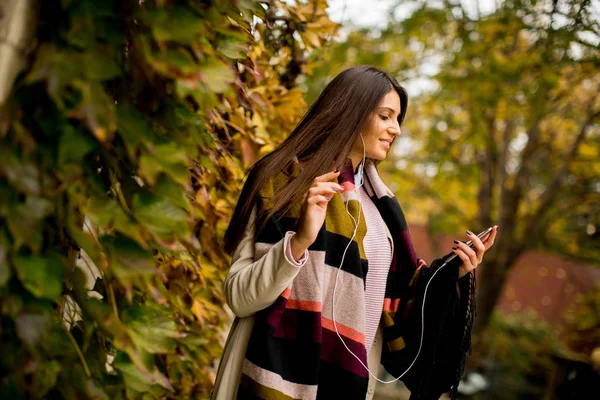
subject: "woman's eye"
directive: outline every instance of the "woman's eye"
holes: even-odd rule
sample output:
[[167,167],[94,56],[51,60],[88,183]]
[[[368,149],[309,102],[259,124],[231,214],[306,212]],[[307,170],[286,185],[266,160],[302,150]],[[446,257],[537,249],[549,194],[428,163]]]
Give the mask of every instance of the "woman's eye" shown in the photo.
[[380,115],[380,118],[385,121],[389,120],[389,117],[384,115]]

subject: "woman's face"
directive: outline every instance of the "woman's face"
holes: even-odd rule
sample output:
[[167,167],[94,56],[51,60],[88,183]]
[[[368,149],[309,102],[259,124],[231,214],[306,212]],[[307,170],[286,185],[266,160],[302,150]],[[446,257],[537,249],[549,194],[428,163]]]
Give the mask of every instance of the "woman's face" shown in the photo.
[[[397,92],[392,89],[383,98],[375,112],[367,122],[362,132],[365,148],[366,157],[378,160],[384,160],[386,157],[394,139],[402,133],[398,121],[398,116],[400,112],[400,98]],[[355,168],[362,159],[363,155],[363,144],[359,135],[353,146],[350,156],[353,162]]]

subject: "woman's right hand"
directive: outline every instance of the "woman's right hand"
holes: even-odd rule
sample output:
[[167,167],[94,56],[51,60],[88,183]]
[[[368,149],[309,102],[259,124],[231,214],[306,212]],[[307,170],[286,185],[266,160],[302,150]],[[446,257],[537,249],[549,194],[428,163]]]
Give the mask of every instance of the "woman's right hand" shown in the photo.
[[343,191],[343,187],[333,180],[339,176],[339,171],[324,174],[315,178],[312,185],[304,195],[297,233],[292,238],[292,251],[294,258],[299,259],[306,249],[315,241],[320,230],[325,220],[328,203],[335,193]]

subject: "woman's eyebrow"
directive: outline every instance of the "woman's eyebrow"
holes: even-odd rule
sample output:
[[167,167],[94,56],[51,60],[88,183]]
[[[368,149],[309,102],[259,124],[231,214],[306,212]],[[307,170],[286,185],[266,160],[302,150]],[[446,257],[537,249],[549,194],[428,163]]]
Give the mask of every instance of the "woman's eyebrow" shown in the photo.
[[380,109],[384,109],[388,110],[394,114],[396,114],[396,111],[392,108],[387,106],[384,106],[380,107]]

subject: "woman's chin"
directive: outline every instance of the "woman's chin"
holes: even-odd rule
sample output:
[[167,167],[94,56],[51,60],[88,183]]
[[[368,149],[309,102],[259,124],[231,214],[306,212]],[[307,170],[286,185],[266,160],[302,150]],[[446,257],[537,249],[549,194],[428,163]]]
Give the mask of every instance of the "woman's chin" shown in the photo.
[[387,156],[387,152],[382,152],[370,157],[368,157],[374,160],[381,161],[385,160],[385,159]]
[[386,159],[388,155],[388,151],[387,151],[383,149],[376,149],[375,151],[371,151],[370,154],[366,154],[366,159],[370,159],[376,161],[382,161]]

